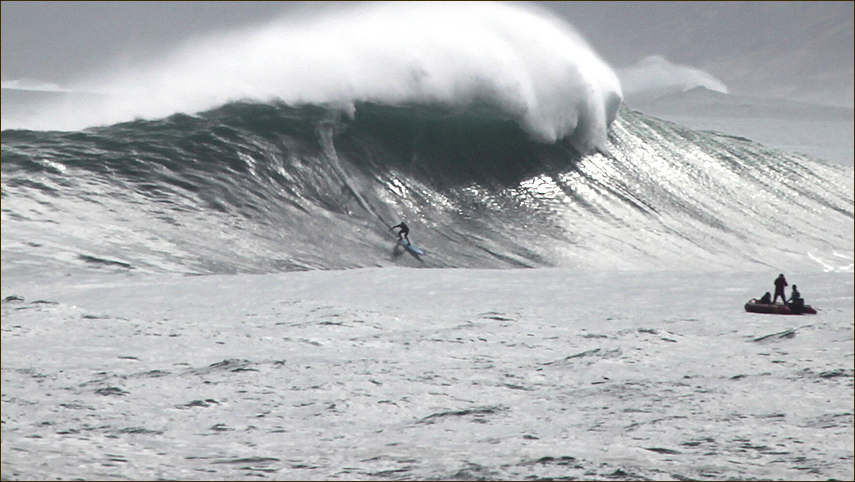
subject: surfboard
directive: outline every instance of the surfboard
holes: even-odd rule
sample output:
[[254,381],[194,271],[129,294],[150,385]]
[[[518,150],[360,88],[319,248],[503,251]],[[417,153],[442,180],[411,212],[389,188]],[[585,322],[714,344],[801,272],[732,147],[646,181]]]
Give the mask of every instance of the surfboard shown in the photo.
[[407,244],[405,240],[399,240],[398,243],[400,245],[409,252],[413,255],[417,257],[422,256],[426,254],[423,250],[411,244]]

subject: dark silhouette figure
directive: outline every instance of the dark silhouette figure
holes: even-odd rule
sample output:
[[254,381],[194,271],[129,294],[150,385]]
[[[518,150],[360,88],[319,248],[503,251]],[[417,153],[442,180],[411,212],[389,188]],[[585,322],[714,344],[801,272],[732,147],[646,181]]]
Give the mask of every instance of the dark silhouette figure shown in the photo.
[[759,303],[766,304],[772,304],[772,296],[770,292],[766,292],[759,301]]
[[406,238],[407,246],[411,244],[408,237],[409,229],[406,224],[402,221],[401,223],[397,225],[390,228],[390,230],[394,230],[396,228],[400,228],[400,231],[396,234],[398,234],[399,241]]
[[780,274],[778,278],[774,281],[775,287],[775,293],[773,303],[777,302],[778,296],[780,296],[785,305],[787,300],[785,293],[785,288],[788,284],[783,274]]
[[788,303],[788,307],[795,313],[801,313],[804,309],[804,300],[801,296],[798,290],[796,285],[793,286],[790,299]]

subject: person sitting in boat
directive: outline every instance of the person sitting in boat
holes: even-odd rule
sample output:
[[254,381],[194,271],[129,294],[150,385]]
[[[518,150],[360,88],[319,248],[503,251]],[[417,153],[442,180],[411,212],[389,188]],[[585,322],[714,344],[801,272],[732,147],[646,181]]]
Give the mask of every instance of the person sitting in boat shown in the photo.
[[796,285],[793,285],[791,296],[789,301],[788,301],[787,305],[793,312],[799,313],[804,310],[804,299],[801,297]]
[[762,304],[772,304],[771,294],[770,292],[766,292],[759,300],[758,302]]

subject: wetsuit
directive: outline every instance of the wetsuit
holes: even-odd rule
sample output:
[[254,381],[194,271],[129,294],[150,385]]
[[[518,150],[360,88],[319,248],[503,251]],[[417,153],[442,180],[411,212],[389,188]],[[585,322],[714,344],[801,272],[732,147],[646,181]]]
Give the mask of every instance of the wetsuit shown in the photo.
[[398,232],[399,240],[406,239],[408,245],[411,244],[408,237],[409,229],[405,223],[401,221],[401,223],[397,225],[390,228],[390,230],[394,230],[396,228],[400,228],[400,231]]

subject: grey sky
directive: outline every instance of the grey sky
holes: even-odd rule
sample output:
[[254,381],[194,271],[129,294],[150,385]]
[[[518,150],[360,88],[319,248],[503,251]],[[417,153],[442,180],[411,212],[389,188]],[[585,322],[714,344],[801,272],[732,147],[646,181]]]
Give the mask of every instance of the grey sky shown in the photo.
[[[853,2],[541,2],[545,7],[565,17],[614,68],[629,67],[648,55],[665,55],[670,61],[702,69],[724,82],[732,93],[804,99],[851,106],[853,102]],[[263,22],[286,12],[295,16],[301,11],[336,7],[336,3],[262,2],[68,2],[2,1],[2,77],[3,81],[28,79],[62,84],[80,75],[96,71],[117,59],[130,62],[162,55],[188,38]]]

